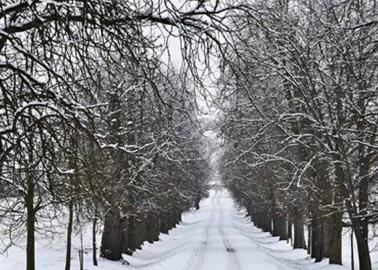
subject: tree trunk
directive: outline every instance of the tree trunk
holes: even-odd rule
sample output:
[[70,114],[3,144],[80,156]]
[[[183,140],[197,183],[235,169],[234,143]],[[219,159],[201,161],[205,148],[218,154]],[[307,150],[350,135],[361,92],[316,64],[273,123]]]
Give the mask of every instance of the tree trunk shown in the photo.
[[137,249],[141,246],[146,239],[146,227],[144,219],[139,218],[130,216],[132,217],[129,217],[128,228],[128,240],[129,246],[127,254],[130,255]]
[[261,223],[260,219],[261,221],[260,213],[258,212],[252,212],[251,215],[251,219],[253,222],[255,227],[256,226],[257,228],[261,228]]
[[292,242],[292,219],[290,215],[289,214],[287,224],[287,228],[288,241],[289,243],[289,239],[291,244]]
[[351,255],[351,270],[354,270],[355,269],[354,256],[354,244],[353,233],[353,229],[351,229],[350,241]]
[[110,260],[116,261],[121,259],[121,229],[120,212],[116,209],[112,209],[106,214],[105,219],[103,234],[102,236],[101,255],[103,257]]
[[132,255],[133,251],[135,251],[136,247],[136,242],[135,225],[135,220],[136,218],[134,216],[130,216],[128,219],[128,247],[124,252],[129,255]]
[[368,162],[364,158],[360,158],[361,165],[359,174],[360,174],[359,192],[358,196],[359,204],[358,218],[354,217],[355,221],[358,225],[358,232],[354,227],[358,248],[360,269],[369,270],[372,268],[370,255],[369,251],[368,236],[368,222],[369,224],[368,211],[369,189],[367,176],[369,172],[368,166]]
[[92,227],[92,244],[93,254],[92,252],[93,265],[96,266],[98,265],[97,258],[97,252],[96,235],[96,231],[97,221],[96,216],[93,220]]
[[173,209],[168,215],[168,222],[170,229],[176,227],[176,223],[177,225],[176,221],[175,216],[173,212]]
[[175,211],[176,225],[180,223],[181,221],[182,223],[182,210],[180,209],[176,209]]
[[303,217],[299,215],[298,215],[293,218],[294,227],[294,244],[293,249],[302,248],[306,249],[306,247],[304,231]]
[[311,255],[312,253],[312,231],[311,224],[309,224],[307,228],[308,233],[307,242],[307,246],[308,246],[307,250],[307,254]]
[[287,230],[286,225],[286,220],[284,216],[280,214],[273,214],[273,236],[279,236],[279,240],[287,240],[288,238]]
[[119,237],[121,238],[121,253],[123,253],[128,254],[129,252],[130,241],[129,232],[130,225],[129,222],[129,217],[123,217],[121,220],[120,225],[121,229],[121,233]]
[[136,218],[135,227],[135,232],[134,230],[136,242],[135,243],[135,248],[140,249],[140,248],[144,241],[148,240],[147,239],[146,221],[145,218]]
[[354,226],[353,229],[355,233],[357,243],[359,259],[359,269],[364,270],[371,270],[372,268],[370,255],[369,250],[368,239],[362,229],[363,227],[358,223],[360,222],[356,221]]
[[154,214],[151,214],[147,216],[146,221],[146,240],[151,243],[159,240],[159,230],[160,226],[158,217]]
[[322,218],[321,223],[322,221],[322,245],[323,257],[328,258],[329,258],[330,254],[330,249],[332,233],[332,229],[333,225],[332,223],[333,221],[331,217],[324,217],[326,218]]
[[[357,244],[359,260],[359,269],[364,270],[371,270],[372,268],[371,260],[370,256],[368,240],[368,224],[366,215],[367,211],[368,192],[368,186],[367,179],[363,177],[366,172],[360,168],[360,174],[361,180],[359,187],[359,211],[357,210],[357,206],[349,199],[346,200],[346,204],[349,217],[352,223],[352,227],[355,234]],[[343,179],[344,176],[342,168],[337,168],[337,175],[339,179]]]
[[278,219],[277,214],[273,214],[272,223],[273,223],[272,226],[272,236],[279,236],[279,223]]
[[347,200],[346,203],[349,216],[352,222],[352,227],[355,234],[357,244],[359,260],[359,269],[367,270],[371,270],[372,269],[371,260],[370,256],[369,249],[368,239],[366,235],[366,232],[363,231],[364,226],[360,224],[360,217],[356,218],[355,219],[354,214],[356,211],[353,207],[350,200]]
[[66,255],[65,270],[70,270],[71,268],[71,256],[72,240],[72,236],[73,218],[73,201],[71,200],[70,199],[68,208],[69,212],[69,219],[67,229],[67,238],[66,251]]
[[27,237],[26,258],[26,269],[29,270],[35,270],[35,219],[34,196],[34,181],[33,177],[29,175],[28,177],[27,175],[27,191],[25,201],[26,201],[27,215],[26,227],[27,233]]
[[339,213],[334,213],[331,217],[331,221],[330,226],[332,226],[331,233],[331,237],[329,255],[330,264],[337,264],[341,265],[342,263],[342,219],[343,213],[341,212]]
[[321,220],[315,219],[312,220],[311,229],[311,258],[315,258],[315,262],[320,262],[323,258],[323,252],[322,248],[323,246],[322,242],[323,238],[322,233],[323,231],[322,224]]
[[267,213],[263,216],[263,220],[262,229],[264,232],[270,232],[271,230],[271,218],[270,214],[267,214]]
[[84,270],[84,251],[83,236],[83,232],[81,227],[80,232],[80,241],[79,258],[79,268],[80,270]]
[[168,223],[168,219],[166,215],[165,214],[161,214],[160,217],[160,232],[167,234],[168,234],[170,228],[169,227]]
[[195,205],[196,210],[199,210],[200,208],[200,202],[201,198],[200,197],[196,197],[195,200],[194,207]]

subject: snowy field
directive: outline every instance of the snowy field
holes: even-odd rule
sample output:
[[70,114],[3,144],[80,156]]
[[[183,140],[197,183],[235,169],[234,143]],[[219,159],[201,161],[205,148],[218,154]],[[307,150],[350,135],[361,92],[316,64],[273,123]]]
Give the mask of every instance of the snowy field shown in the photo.
[[[326,260],[315,264],[308,256],[305,250],[294,250],[284,241],[278,241],[277,237],[272,237],[267,233],[263,233],[253,225],[245,215],[247,213],[242,209],[238,209],[230,195],[224,188],[219,186],[212,189],[209,197],[202,201],[200,210],[188,212],[183,215],[183,222],[174,229],[170,231],[169,235],[161,234],[160,241],[151,244],[146,242],[133,256],[125,256],[124,258],[130,265],[99,259],[99,266],[94,268],[91,264],[91,252],[89,251],[85,258],[85,270],[125,270],[129,269],[166,270],[221,270],[225,269],[234,270],[261,269],[265,270],[318,269],[330,270],[335,269],[351,269],[346,266],[329,266]],[[65,253],[65,241],[63,237],[45,241],[39,240],[37,247],[37,270],[49,270],[64,269]],[[5,256],[0,256],[0,270],[16,270],[25,268],[24,249],[13,246]],[[77,236],[74,245],[72,263],[72,270],[79,269],[77,251],[81,238]],[[85,244],[90,250],[90,227],[84,235]],[[97,241],[100,243],[100,234]]]

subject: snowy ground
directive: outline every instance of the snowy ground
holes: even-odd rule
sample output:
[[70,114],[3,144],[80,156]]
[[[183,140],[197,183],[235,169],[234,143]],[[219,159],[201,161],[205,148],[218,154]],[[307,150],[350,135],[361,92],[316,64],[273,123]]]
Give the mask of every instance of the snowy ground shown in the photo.
[[[221,270],[226,269],[233,270],[262,269],[266,270],[277,269],[283,270],[298,269],[322,269],[326,270],[339,269],[350,269],[349,267],[328,265],[326,261],[316,264],[309,258],[305,250],[293,250],[287,243],[260,231],[246,218],[244,209],[238,209],[227,191],[222,186],[215,186],[210,192],[210,197],[202,201],[200,210],[188,212],[183,215],[183,222],[176,228],[170,231],[169,235],[161,234],[159,241],[153,244],[145,243],[142,249],[135,252],[133,256],[124,256],[130,265],[99,259],[99,267],[92,267],[91,262],[91,251],[85,256],[85,269],[92,270],[118,270],[123,269],[170,270]],[[57,238],[49,241],[39,241],[37,248],[37,270],[49,270],[64,269],[64,242],[63,235],[61,239]],[[12,247],[7,256],[0,256],[0,270],[13,270],[24,269],[24,249]],[[72,260],[73,270],[78,269],[78,261],[77,252],[74,248],[74,256]],[[90,233],[84,236],[84,241],[90,246]],[[79,237],[74,244],[79,245]]]

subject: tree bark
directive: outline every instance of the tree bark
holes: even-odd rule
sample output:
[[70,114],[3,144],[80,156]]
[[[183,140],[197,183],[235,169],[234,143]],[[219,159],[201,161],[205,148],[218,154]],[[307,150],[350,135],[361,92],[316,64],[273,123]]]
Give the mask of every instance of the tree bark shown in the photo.
[[176,227],[177,222],[175,218],[175,213],[174,215],[173,209],[168,215],[168,222],[170,229]]
[[130,216],[128,219],[128,245],[127,249],[124,250],[125,253],[131,256],[134,250],[135,252],[136,246],[135,242],[136,243],[135,224],[135,218],[134,216]]
[[67,229],[67,238],[66,251],[66,255],[65,270],[70,270],[71,268],[71,257],[72,241],[72,237],[73,219],[73,201],[71,200],[70,199],[68,207],[69,213],[69,219]]
[[154,214],[151,214],[147,216],[146,221],[146,237],[148,242],[152,243],[159,240],[159,230],[160,226],[158,217]]
[[168,223],[168,219],[166,215],[167,214],[161,214],[160,217],[160,232],[167,234],[169,233],[169,228],[170,230]]
[[288,241],[289,243],[289,239],[292,244],[292,220],[292,219],[290,215],[288,215],[287,225],[287,229]]
[[309,224],[307,228],[308,233],[307,242],[307,246],[308,246],[307,250],[307,254],[311,255],[312,253],[312,231],[311,224]]
[[27,215],[26,227],[27,231],[27,237],[26,258],[26,270],[35,270],[35,219],[34,196],[34,180],[32,176],[28,174],[27,179],[27,191],[25,201],[26,201]]
[[304,231],[303,217],[300,215],[296,215],[293,220],[294,226],[294,244],[293,249],[302,248],[306,249],[306,247]]
[[330,217],[325,217],[321,219],[322,225],[322,245],[323,257],[328,258],[329,258],[330,254],[330,249],[332,233],[334,233],[332,231],[333,223],[332,225],[333,219]]
[[[367,207],[368,191],[368,183],[363,180],[368,180],[362,176],[366,175],[360,167],[360,177],[362,178],[359,187],[359,199],[360,207],[358,212],[356,204],[349,199],[346,200],[346,205],[348,214],[351,221],[357,244],[359,260],[359,269],[367,270],[371,270],[372,268],[368,239],[368,227],[366,213],[366,207],[362,208],[365,204]],[[345,174],[341,167],[336,167],[336,175],[340,182],[345,178]]]
[[332,226],[331,233],[331,237],[329,255],[330,264],[337,264],[341,265],[342,263],[342,219],[343,213],[341,212],[339,213],[334,213],[331,217],[331,221],[330,226]]
[[110,260],[116,261],[121,259],[121,227],[120,214],[117,209],[112,209],[106,214],[105,219],[103,235],[102,234],[101,256]]
[[182,223],[182,210],[180,209],[176,209],[175,212],[176,221],[176,225],[180,223],[181,221]]
[[311,257],[315,259],[315,262],[320,262],[323,258],[323,252],[322,248],[323,246],[322,242],[323,238],[322,233],[323,231],[322,224],[321,220],[315,219],[312,220],[311,229]]
[[92,227],[92,248],[93,250],[92,255],[93,265],[96,266],[98,265],[97,258],[97,251],[96,234],[97,219],[96,216],[93,220]]
[[[372,268],[368,241],[368,222],[369,224],[368,212],[369,188],[367,176],[369,172],[369,167],[368,162],[365,158],[361,157],[360,160],[360,170],[359,175],[360,179],[359,188],[358,198],[359,202],[358,217],[359,218],[353,217],[354,222],[359,229],[354,228],[358,247],[359,261],[360,269],[364,269],[369,270]],[[359,151],[363,152],[362,150]]]
[[146,226],[144,220],[145,219],[138,218],[134,216],[131,216],[127,219],[129,219],[128,224],[128,247],[127,254],[130,255],[137,249],[139,248],[146,239]]
[[279,236],[279,240],[287,240],[288,238],[286,222],[286,220],[284,216],[280,214],[275,213],[274,215],[273,213],[273,236]]
[[262,226],[262,230],[265,232],[270,232],[271,230],[271,218],[270,214],[266,213],[265,214],[263,217]]
[[140,248],[143,243],[143,242],[147,240],[147,233],[146,222],[145,218],[136,218],[135,226],[135,230],[134,230],[136,242],[135,243],[135,248],[140,249]]
[[121,253],[123,253],[128,254],[128,253],[130,246],[130,238],[129,234],[130,224],[129,217],[123,217],[120,222],[121,232],[121,233],[119,237],[121,238]]
[[354,230],[357,243],[359,259],[359,269],[367,270],[371,270],[372,268],[371,260],[369,250],[368,239],[362,229],[364,225],[360,225],[358,221],[354,222],[353,230]]

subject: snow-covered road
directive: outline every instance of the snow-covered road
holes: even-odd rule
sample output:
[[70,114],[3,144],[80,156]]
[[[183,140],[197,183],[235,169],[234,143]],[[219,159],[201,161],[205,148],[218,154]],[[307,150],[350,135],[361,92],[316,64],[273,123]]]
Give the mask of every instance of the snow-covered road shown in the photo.
[[176,270],[207,270],[212,269],[221,270],[225,269],[234,270],[261,269],[267,270],[276,269],[296,269],[313,268],[314,264],[306,258],[305,250],[292,250],[290,246],[284,242],[280,242],[275,238],[255,228],[245,215],[245,210],[238,209],[227,190],[220,186],[216,186],[210,192],[210,196],[201,202],[200,210],[193,212],[186,213],[183,218],[183,222],[168,235],[161,235],[161,241],[144,245],[142,250],[135,252],[133,256],[125,257],[130,264],[129,268]]

